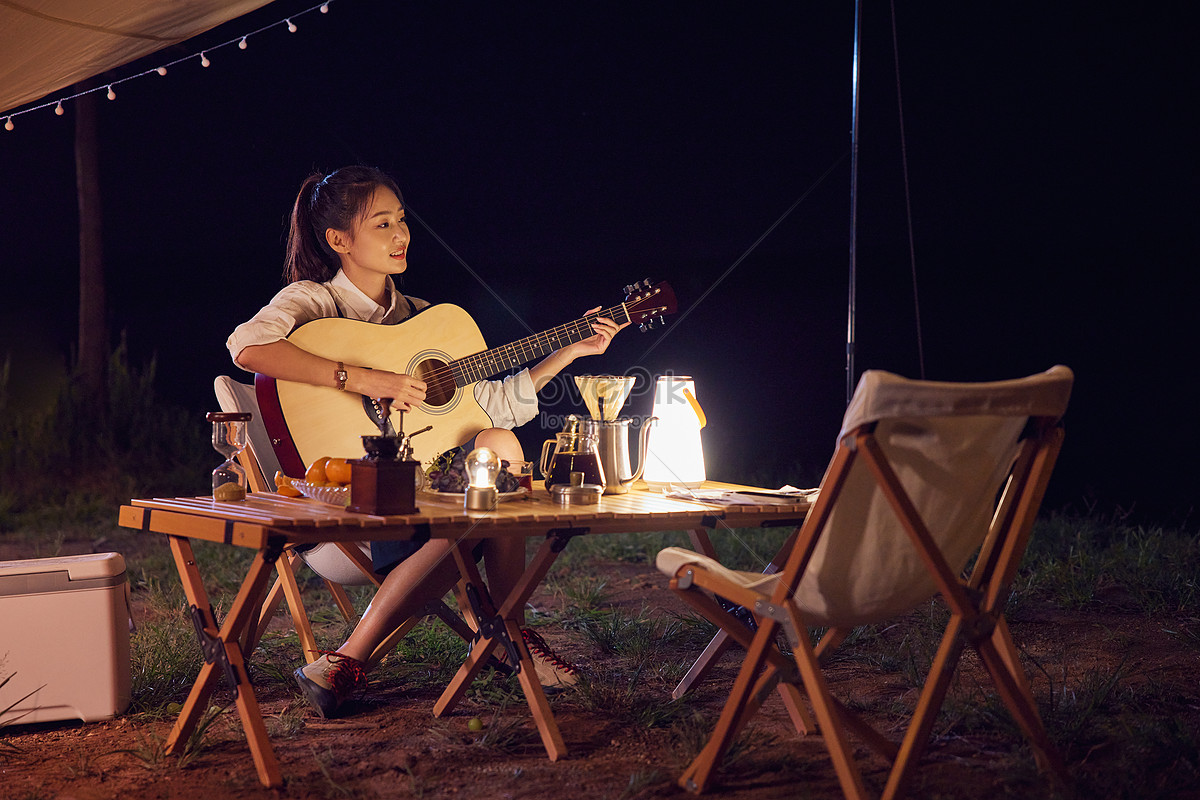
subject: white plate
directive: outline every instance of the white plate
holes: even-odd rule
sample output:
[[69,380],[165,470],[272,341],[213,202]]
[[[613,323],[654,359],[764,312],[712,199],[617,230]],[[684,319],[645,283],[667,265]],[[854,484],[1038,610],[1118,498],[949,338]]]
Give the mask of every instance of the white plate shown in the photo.
[[[420,493],[443,498],[463,500],[465,492],[443,492],[426,489],[422,489]],[[528,488],[522,487],[516,491],[499,493],[498,497],[500,502],[502,502],[516,499],[529,493]]]
[[320,486],[304,481],[292,481],[294,487],[307,497],[323,502],[335,505],[348,506],[350,499],[350,486]]

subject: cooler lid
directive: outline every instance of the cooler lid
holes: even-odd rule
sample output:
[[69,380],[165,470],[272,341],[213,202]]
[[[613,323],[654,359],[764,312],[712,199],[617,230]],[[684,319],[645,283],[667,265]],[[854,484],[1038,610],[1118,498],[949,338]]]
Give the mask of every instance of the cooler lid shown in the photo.
[[0,596],[44,592],[108,587],[124,582],[125,564],[123,557],[118,553],[91,554],[0,562]]

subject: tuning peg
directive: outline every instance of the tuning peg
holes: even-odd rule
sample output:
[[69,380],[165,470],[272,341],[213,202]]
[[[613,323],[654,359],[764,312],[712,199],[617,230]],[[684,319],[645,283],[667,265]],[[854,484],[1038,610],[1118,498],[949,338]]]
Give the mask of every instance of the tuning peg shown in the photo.
[[635,290],[636,284],[626,285],[624,288],[624,292],[627,296],[633,294]]
[[644,322],[639,325],[639,331],[644,333],[650,330],[651,326],[649,323]]

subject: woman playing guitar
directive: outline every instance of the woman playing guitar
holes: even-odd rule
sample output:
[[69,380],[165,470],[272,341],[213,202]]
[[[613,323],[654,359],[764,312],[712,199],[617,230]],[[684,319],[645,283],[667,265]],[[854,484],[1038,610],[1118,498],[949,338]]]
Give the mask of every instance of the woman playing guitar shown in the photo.
[[[398,324],[430,304],[398,292],[393,276],[406,272],[410,237],[402,196],[395,182],[377,169],[350,165],[327,175],[314,174],[302,183],[291,214],[285,271],[289,284],[250,320],[237,327],[226,343],[237,366],[280,380],[330,387],[372,398],[391,397],[393,408],[408,411],[425,401],[427,384],[416,376],[324,358],[302,349],[287,338],[298,326],[320,318],[341,317],[386,325]],[[372,557],[376,571],[387,574],[366,612],[344,644],[294,673],[301,690],[322,716],[332,715],[351,692],[365,687],[365,665],[374,648],[404,620],[423,611],[428,601],[443,597],[459,577],[453,558],[445,558],[453,543],[433,539],[418,548],[406,542],[372,542]],[[603,353],[622,325],[604,317],[594,317],[592,336],[559,348],[537,364],[501,381],[483,381],[475,387],[475,397],[495,426],[481,430],[464,447],[486,446],[508,461],[524,461],[519,441],[511,429],[532,419],[538,412],[537,391],[578,357]],[[524,569],[523,540],[483,541],[481,548],[493,596],[505,597]],[[553,669],[557,659],[540,660],[548,668],[542,683],[574,682],[568,668]]]

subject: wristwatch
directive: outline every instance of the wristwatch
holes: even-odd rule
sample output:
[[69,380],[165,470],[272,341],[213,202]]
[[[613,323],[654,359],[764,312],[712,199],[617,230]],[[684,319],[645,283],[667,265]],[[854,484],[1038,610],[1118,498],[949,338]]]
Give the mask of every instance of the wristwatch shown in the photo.
[[344,366],[343,362],[336,362],[335,377],[338,391],[345,391],[348,378],[348,373]]

